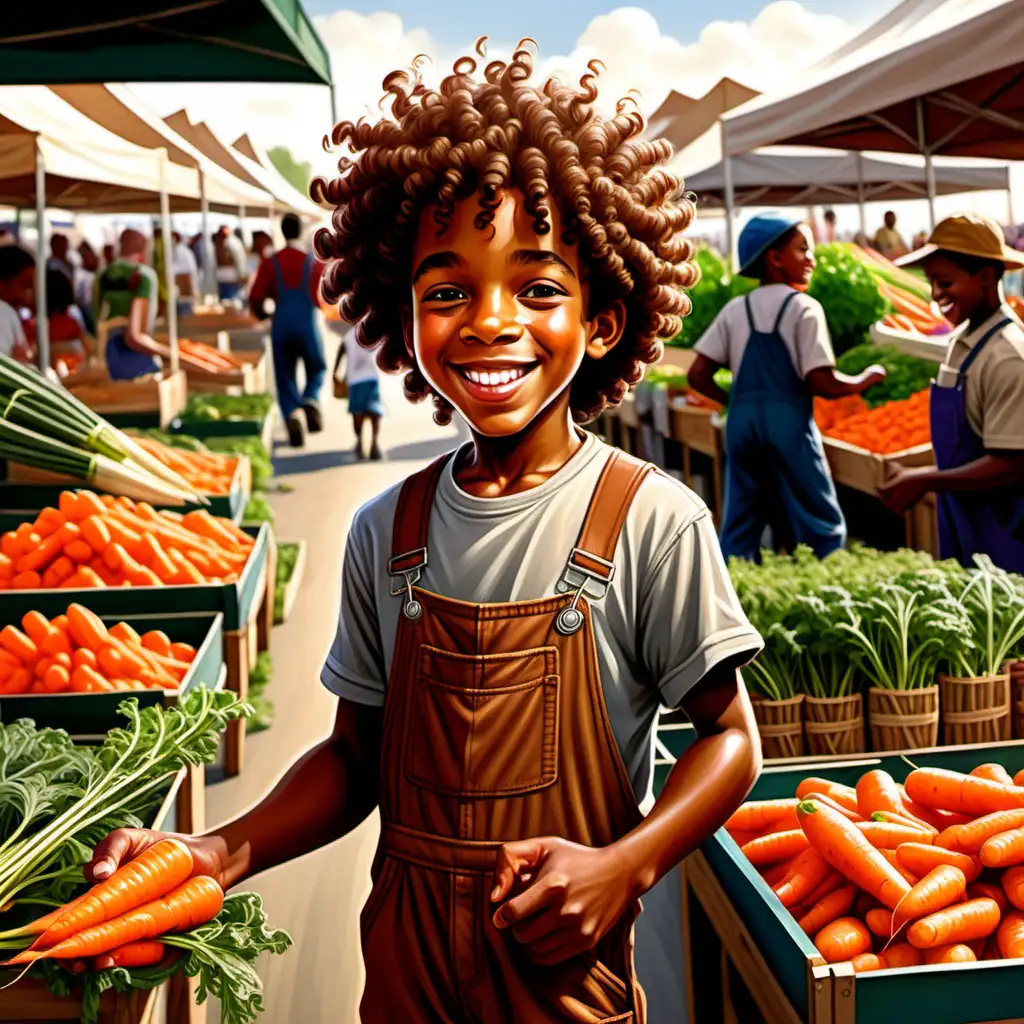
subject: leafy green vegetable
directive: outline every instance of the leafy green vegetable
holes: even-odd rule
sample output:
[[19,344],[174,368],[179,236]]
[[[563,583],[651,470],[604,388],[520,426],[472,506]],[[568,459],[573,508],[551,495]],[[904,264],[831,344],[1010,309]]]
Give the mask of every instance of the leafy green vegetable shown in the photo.
[[45,978],[49,988],[55,995],[68,996],[82,986],[82,1024],[98,1024],[100,996],[109,989],[125,992],[135,989],[148,990],[161,984],[182,969],[189,977],[198,977],[197,1001],[202,1004],[211,993],[220,1001],[222,1024],[250,1024],[263,1009],[262,984],[254,964],[262,953],[281,954],[293,944],[287,932],[269,929],[260,896],[251,892],[226,895],[221,912],[214,920],[182,934],[163,936],[160,941],[183,952],[181,960],[145,968],[132,969],[116,968],[75,976],[58,964],[43,960],[33,970]]
[[869,328],[890,311],[890,304],[880,293],[876,282],[866,267],[840,243],[818,245],[815,250],[816,265],[807,293],[819,301],[824,308],[834,350],[839,354],[862,342]]
[[284,593],[287,585],[291,579],[295,569],[301,548],[299,544],[290,542],[283,542],[278,545],[275,594],[275,623],[284,622]]
[[248,700],[255,712],[247,721],[247,732],[255,734],[268,728],[272,725],[275,714],[275,705],[264,694],[272,679],[272,665],[270,652],[260,652],[256,662],[250,673]]
[[214,393],[192,392],[189,397],[181,417],[184,421],[193,420],[214,421],[238,419],[263,419],[273,407],[273,397],[267,394],[227,395]]
[[904,354],[893,346],[883,346],[867,343],[853,347],[837,359],[837,367],[841,372],[852,375],[859,374],[873,364],[879,364],[885,367],[887,374],[886,380],[865,392],[864,397],[869,407],[874,408],[893,401],[903,400],[928,388],[937,371],[937,365],[932,361]]
[[272,526],[275,520],[275,515],[264,493],[255,493],[250,497],[243,514],[243,522],[269,522]]
[[694,260],[701,272],[700,280],[687,291],[692,305],[691,313],[684,318],[681,331],[668,343],[673,346],[689,348],[694,346],[732,296],[728,268],[720,255],[710,248],[700,247],[695,254]]
[[264,491],[269,488],[273,475],[273,467],[270,455],[258,436],[231,436],[229,437],[209,437],[204,441],[208,450],[233,455],[245,455],[250,459],[253,491]]

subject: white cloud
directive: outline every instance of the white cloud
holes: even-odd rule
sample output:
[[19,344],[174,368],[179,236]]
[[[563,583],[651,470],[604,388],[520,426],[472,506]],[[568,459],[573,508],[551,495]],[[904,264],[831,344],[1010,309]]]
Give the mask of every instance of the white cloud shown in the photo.
[[[630,89],[639,90],[641,109],[650,114],[672,89],[698,96],[725,74],[762,91],[779,84],[800,68],[816,61],[844,40],[851,29],[839,18],[810,12],[795,0],[777,0],[766,5],[750,23],[715,21],[705,26],[698,41],[687,46],[662,31],[653,15],[641,7],[622,7],[590,20],[571,55],[541,55],[538,76],[556,73],[577,81],[591,59],[600,58],[606,69],[599,79],[600,104],[609,111]],[[287,145],[298,159],[311,161],[316,171],[329,173],[336,160],[319,148],[323,135],[331,129],[327,90],[311,86],[160,85],[134,87],[141,97],[165,115],[185,105],[194,119],[206,120],[228,143],[246,130],[266,146]],[[384,75],[406,65],[420,52],[433,58],[425,76],[434,82],[447,73],[456,54],[442,52],[424,29],[408,29],[397,14],[381,12],[369,14],[345,10],[316,19],[316,25],[332,57],[338,117],[376,116]],[[491,56],[508,56],[509,47],[490,46]],[[466,38],[457,53],[470,53],[474,40]],[[794,53],[806,56],[802,64],[793,60]]]

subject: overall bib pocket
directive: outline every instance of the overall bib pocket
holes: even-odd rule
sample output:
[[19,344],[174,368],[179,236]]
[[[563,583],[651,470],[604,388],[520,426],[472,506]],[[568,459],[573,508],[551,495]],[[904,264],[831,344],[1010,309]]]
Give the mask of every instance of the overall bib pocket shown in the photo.
[[559,693],[557,653],[554,647],[491,655],[460,655],[424,645],[421,650],[411,712],[407,719],[404,762],[405,774],[411,783],[441,795],[467,798],[494,798],[527,794],[553,785],[557,781]]

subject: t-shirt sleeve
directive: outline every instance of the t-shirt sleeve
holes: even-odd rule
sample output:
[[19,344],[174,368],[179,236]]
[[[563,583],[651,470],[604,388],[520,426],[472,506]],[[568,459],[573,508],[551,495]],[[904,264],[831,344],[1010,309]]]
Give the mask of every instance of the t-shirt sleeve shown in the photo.
[[731,306],[726,305],[700,338],[694,347],[695,352],[720,365],[733,369],[730,365],[729,338],[729,321]]
[[762,639],[746,618],[730,579],[709,512],[704,508],[682,526],[663,555],[657,556],[640,599],[640,646],[644,665],[658,688],[664,706],[676,709],[686,694],[716,666],[731,657],[750,661],[763,647]]
[[145,299],[149,300],[153,298],[156,290],[157,278],[155,272],[148,273],[144,270],[140,269],[134,280],[133,297]]
[[11,356],[18,345],[24,346],[26,340],[20,319],[17,313],[10,305],[0,304],[0,353]]
[[792,301],[798,308],[792,320],[796,359],[796,369],[802,380],[812,371],[824,367],[834,367],[836,362],[830,338],[824,309],[820,303],[806,296],[799,295]]
[[386,671],[370,557],[370,533],[358,515],[349,533],[343,565],[341,607],[336,634],[321,674],[321,681],[332,693],[359,704],[383,707],[386,687]]
[[985,375],[982,379],[981,412],[984,448],[992,450],[1024,451],[1024,360],[1015,353],[1004,359],[992,360],[987,363]]
[[263,259],[260,263],[250,290],[249,301],[251,306],[257,303],[264,302],[273,297],[276,290],[272,264],[270,259]]

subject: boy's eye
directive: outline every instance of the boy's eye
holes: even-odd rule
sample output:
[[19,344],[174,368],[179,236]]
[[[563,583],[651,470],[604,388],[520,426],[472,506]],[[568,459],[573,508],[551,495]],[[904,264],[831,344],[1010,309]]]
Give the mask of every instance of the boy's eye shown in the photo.
[[460,289],[449,285],[436,288],[426,294],[423,301],[434,301],[444,303],[451,303],[461,301],[466,297],[464,292]]
[[558,287],[552,284],[542,282],[538,282],[529,286],[521,293],[521,297],[531,299],[547,299],[565,295],[564,291]]

